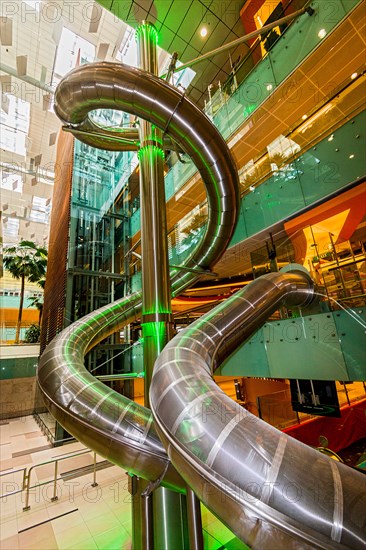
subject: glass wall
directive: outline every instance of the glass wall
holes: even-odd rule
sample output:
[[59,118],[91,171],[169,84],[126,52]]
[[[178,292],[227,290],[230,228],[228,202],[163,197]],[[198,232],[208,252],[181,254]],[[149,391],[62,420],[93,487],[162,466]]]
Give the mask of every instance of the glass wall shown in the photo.
[[[136,154],[132,152],[111,152],[92,148],[75,139],[73,180],[72,185],[70,231],[67,271],[66,309],[65,324],[69,325],[81,317],[131,292],[131,271],[129,250],[131,246],[130,227],[131,214],[136,203],[138,190],[127,175],[133,171]],[[112,336],[87,355],[87,367],[97,375],[105,375],[129,373],[131,369],[132,355],[129,331],[125,330]],[[119,113],[104,111],[94,112],[94,117],[99,123],[122,126],[129,124],[129,116]],[[120,388],[123,382],[114,381],[109,383]]]

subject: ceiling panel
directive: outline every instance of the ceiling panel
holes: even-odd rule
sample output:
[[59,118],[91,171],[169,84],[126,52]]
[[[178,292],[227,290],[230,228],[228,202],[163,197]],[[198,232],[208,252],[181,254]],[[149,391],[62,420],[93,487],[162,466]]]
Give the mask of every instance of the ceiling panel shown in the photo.
[[127,19],[125,20],[129,25],[134,26],[135,26],[141,23],[142,21],[147,20],[147,11],[136,3],[133,3],[129,12]]
[[[46,83],[51,83],[56,45],[53,39],[56,29],[59,36],[63,25],[97,46],[101,43],[114,44],[109,49],[107,58],[111,60],[111,54],[117,42],[121,40],[121,34],[128,26],[106,10],[102,13],[97,34],[89,31],[94,6],[93,2],[69,2],[62,0],[52,0],[52,2],[43,2],[44,16],[38,16],[36,11],[27,9],[26,17],[20,8],[17,12],[23,16],[14,16],[12,20],[13,38],[12,44],[1,48],[1,62],[16,71],[18,57],[19,72],[24,72],[19,63],[21,57],[26,55],[26,75]],[[27,149],[25,158],[9,151],[1,151],[1,162],[12,163],[17,167],[21,166],[25,170],[29,170],[32,160],[42,154],[40,168],[54,172],[55,152],[55,139],[60,127],[60,121],[53,112],[43,110],[44,98],[46,92],[15,77],[11,77],[2,71],[0,75],[2,83],[11,83],[11,88],[7,87],[7,91],[31,103],[30,128],[27,140]],[[51,200],[53,186],[39,181],[34,172],[25,177],[23,192],[24,210],[14,210],[13,219],[20,219],[19,236],[27,238],[26,230],[35,235],[34,240],[43,244],[43,239],[48,230],[48,225],[27,221],[33,194]],[[2,189],[1,193],[11,205],[14,200],[14,209],[20,200],[16,193]],[[25,217],[24,224],[21,216],[22,212]],[[20,4],[20,0],[14,0],[14,3]]]
[[223,41],[228,42],[227,37],[229,32],[225,25],[217,19],[215,26],[209,27],[209,33],[207,36],[205,41],[203,42],[201,37],[198,34],[198,38],[201,38],[201,49],[202,53],[206,53],[217,48],[222,45]]
[[192,2],[179,28],[178,35],[186,37],[187,42],[191,42],[193,36],[198,33],[198,30],[201,25],[202,13],[202,5],[196,2]]
[[186,49],[188,45],[188,42],[176,36],[175,36],[172,41],[169,47],[169,51],[174,51],[178,52],[178,58],[183,62],[185,62],[189,60],[183,54],[182,56],[183,53]]
[[180,28],[183,21],[188,11],[193,3],[193,0],[187,0],[183,2],[178,0],[174,0],[167,14],[164,22],[164,26],[165,26],[169,29],[175,33],[177,33]]
[[152,7],[153,3],[153,0],[137,0],[136,2],[137,4],[148,12],[149,12]]
[[165,27],[164,32],[160,32],[158,28],[159,38],[159,43],[158,41],[159,47],[160,47],[165,50],[171,52],[175,51],[171,49],[170,48],[172,43],[175,37],[175,34],[170,30],[166,28]]
[[168,13],[173,2],[173,0],[155,0],[155,2],[151,5],[148,16],[150,20],[154,23],[156,20],[159,25],[163,23],[166,17],[167,13]]
[[[186,48],[183,53],[183,57],[190,60],[195,58],[199,56],[199,51],[192,47],[191,42]],[[193,65],[192,70],[195,71],[196,71],[196,69]]]

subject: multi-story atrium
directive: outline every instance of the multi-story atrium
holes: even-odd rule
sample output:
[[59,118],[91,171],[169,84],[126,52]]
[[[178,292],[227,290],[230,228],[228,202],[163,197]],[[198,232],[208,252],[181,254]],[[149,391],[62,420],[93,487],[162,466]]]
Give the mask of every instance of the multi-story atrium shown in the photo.
[[[1,427],[1,548],[175,548],[363,548],[365,543],[366,364],[365,101],[365,1],[243,0],[239,3],[196,0],[5,1],[1,4],[1,208],[4,267],[2,282]],[[24,253],[24,244],[40,257],[48,248],[47,282],[26,272],[25,288],[13,262]]]

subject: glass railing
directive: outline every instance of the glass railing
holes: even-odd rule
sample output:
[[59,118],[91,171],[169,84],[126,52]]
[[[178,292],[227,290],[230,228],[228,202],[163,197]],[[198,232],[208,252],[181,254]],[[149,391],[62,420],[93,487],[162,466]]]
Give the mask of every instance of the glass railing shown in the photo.
[[[251,191],[246,187],[241,203],[238,225],[230,245],[231,246],[272,225],[288,218],[293,214],[355,181],[364,173],[364,141],[359,138],[366,123],[366,112],[363,112],[336,130],[290,163],[273,170],[269,177]],[[327,281],[334,287],[329,289],[329,298],[343,300],[350,308],[365,302],[364,294],[365,282],[363,272],[363,256],[355,259],[350,258],[346,265],[331,265],[332,270],[327,276]],[[195,208],[184,217],[185,223],[181,221],[170,230],[168,235],[169,261],[173,266],[181,264],[197,243],[204,230],[206,218],[202,214],[200,222],[197,212],[205,213],[205,204]],[[293,249],[283,252],[283,262],[299,261]],[[138,290],[142,280],[139,274],[134,276],[133,289]],[[198,222],[191,231],[187,231],[189,220]],[[329,237],[328,232],[322,238],[325,246],[329,246]],[[338,279],[342,280],[342,275],[346,283],[346,289],[339,287]],[[134,214],[136,226],[139,221],[139,210]],[[312,272],[315,268],[306,261],[306,268]],[[321,249],[322,256],[330,250]],[[362,273],[358,276],[355,271],[360,268]],[[322,258],[324,270],[326,258]],[[291,243],[287,238],[287,249]],[[328,292],[325,288],[324,295]]]
[[[215,124],[226,139],[236,131],[239,127],[275,90],[291,73],[310,54],[319,46],[321,42],[344,18],[359,2],[359,0],[351,0],[347,2],[337,2],[332,4],[332,10],[327,2],[320,1],[307,3],[316,11],[312,16],[305,14],[297,18],[276,41],[270,50],[263,57],[263,47],[260,41],[252,52],[253,68],[240,73],[235,77],[242,82],[223,105],[212,117]],[[258,58],[262,58],[259,62],[255,62]]]
[[[214,96],[215,111],[212,115],[211,104],[207,105],[206,111],[218,129],[226,140],[236,132],[239,128],[260,105],[271,96],[276,88],[290,75],[292,71],[310,55],[320,44],[324,37],[334,29],[361,0],[350,0],[330,4],[321,0],[307,3],[316,11],[313,16],[305,14],[297,18],[276,41],[269,51],[263,56],[262,45],[259,41],[251,53],[252,59],[252,68],[247,58],[239,67],[236,72],[236,78],[240,83],[232,88],[232,96],[227,93],[228,87],[224,94],[221,89],[217,92],[221,100]],[[172,167],[167,176],[167,199],[174,188],[177,192],[196,171],[193,165],[189,169],[179,162]]]
[[279,222],[288,218],[293,214],[302,210],[315,202],[323,199],[342,188],[362,177],[365,173],[365,157],[366,139],[363,132],[366,122],[366,110],[356,116],[290,163],[274,169],[270,176],[260,185],[252,189],[248,189],[241,202],[239,220],[234,236],[230,244],[231,246]]
[[[319,131],[319,120],[315,123],[309,124],[305,134],[300,137],[301,144],[306,134],[307,153],[303,153],[294,136],[294,143],[286,136],[279,136],[276,142],[276,149],[286,150],[286,155],[276,154],[261,164],[260,173],[250,170],[250,166],[245,166],[240,173],[242,187],[241,192],[255,191],[254,195],[247,198],[240,214],[248,217],[248,227],[239,227],[232,244],[244,239],[265,227],[341,187],[364,173],[362,163],[363,155],[350,152],[352,159],[347,158],[340,163],[339,145],[351,138],[353,147],[360,152],[365,145],[360,129],[365,122],[362,118],[357,125],[357,117],[350,123],[358,126],[352,129],[348,126],[343,132],[339,131],[332,147],[324,140],[322,149],[318,147],[317,142],[325,129]],[[318,33],[321,28],[328,35],[336,26],[360,1],[351,0],[335,6],[330,17],[328,5],[321,2],[312,2],[311,6],[315,9],[315,14],[311,16],[305,14],[293,22],[264,56],[262,51],[255,51],[256,64],[249,70],[247,62],[243,61],[246,71],[239,67],[240,75],[238,82],[243,79],[231,96],[219,90],[218,96],[222,98],[222,106],[214,95],[215,109],[212,119],[217,127],[226,139],[236,131],[255,109],[273,93],[274,87],[279,85],[294,68],[321,43]],[[196,173],[196,168],[190,160],[185,157],[185,163],[178,162],[174,164],[165,176],[166,194],[167,200],[179,192],[180,188]],[[333,117],[338,109],[325,113],[328,123],[328,134],[343,122]],[[135,234],[140,228],[139,210],[135,210],[131,219],[131,235]],[[270,190],[253,190],[251,180],[256,182],[256,187],[265,181]],[[281,194],[281,200],[274,199],[277,187],[284,190]],[[262,209],[257,218],[257,207],[259,203]],[[254,48],[263,48],[259,42]],[[349,104],[349,92],[345,100]],[[311,144],[311,140],[315,144],[313,150]],[[337,95],[337,106],[340,99]]]

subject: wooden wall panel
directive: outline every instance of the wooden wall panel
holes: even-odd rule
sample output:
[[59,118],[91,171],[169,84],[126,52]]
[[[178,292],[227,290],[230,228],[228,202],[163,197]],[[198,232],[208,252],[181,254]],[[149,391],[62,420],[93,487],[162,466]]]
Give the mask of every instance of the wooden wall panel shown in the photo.
[[55,179],[52,203],[48,258],[47,276],[44,297],[44,306],[42,319],[41,342],[41,353],[49,342],[62,330],[65,310],[66,276],[66,267],[68,248],[68,240],[70,217],[74,139],[71,134],[61,131],[58,138],[55,171]]

